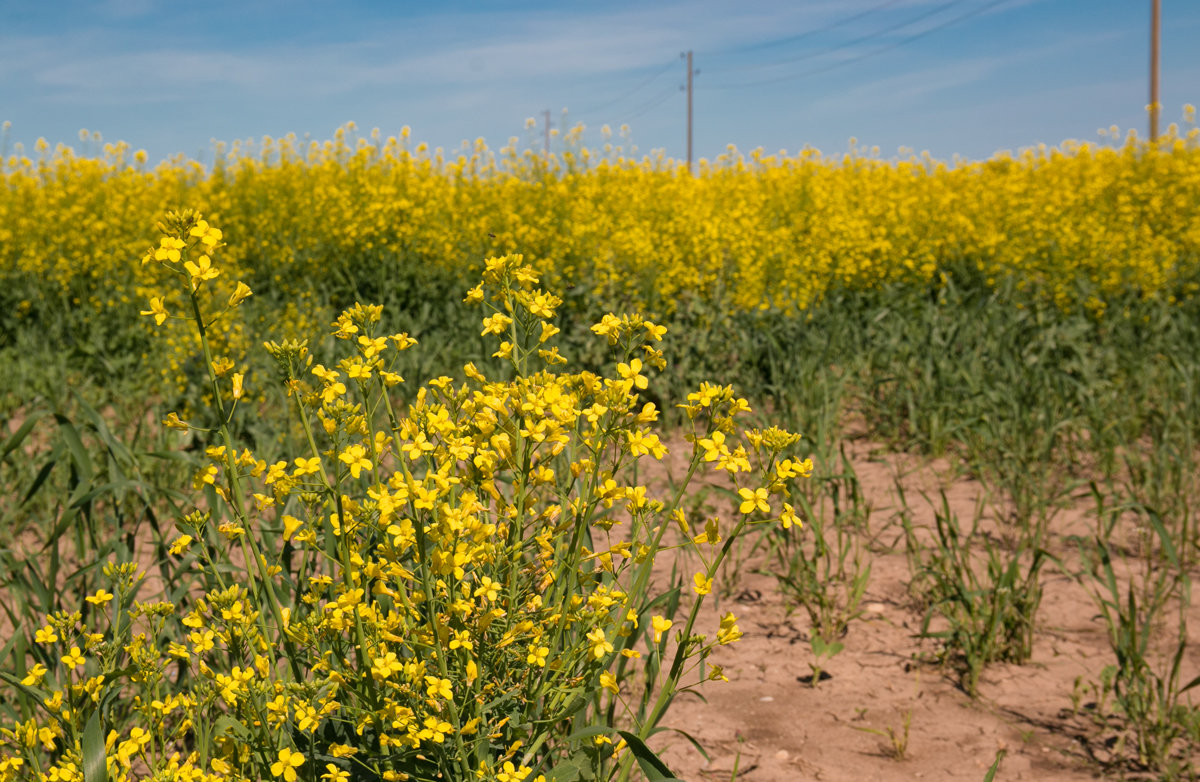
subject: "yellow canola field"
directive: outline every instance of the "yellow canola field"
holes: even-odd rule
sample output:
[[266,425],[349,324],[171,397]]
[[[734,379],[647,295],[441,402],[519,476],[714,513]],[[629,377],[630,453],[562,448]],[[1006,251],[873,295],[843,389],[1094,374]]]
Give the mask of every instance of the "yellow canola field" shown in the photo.
[[146,170],[143,156],[118,143],[92,159],[40,144],[35,158],[9,156],[0,175],[0,323],[8,324],[61,306],[94,315],[145,307],[149,275],[138,263],[152,239],[150,228],[170,208],[194,206],[225,231],[229,272],[250,281],[258,295],[309,296],[382,275],[398,264],[452,272],[469,281],[487,256],[519,251],[545,274],[551,287],[581,291],[604,302],[667,312],[684,292],[740,309],[810,306],[835,284],[866,287],[895,282],[929,283],[949,269],[975,268],[992,284],[1012,275],[1020,286],[1101,311],[1106,298],[1132,288],[1145,296],[1191,296],[1200,253],[1200,134],[1195,128],[1151,146],[1131,136],[1119,147],[1070,142],[981,161],[940,162],[923,155],[885,162],[862,153],[831,157],[810,149],[793,156],[729,153],[698,166],[695,176],[661,155],[633,159],[584,149],[566,138],[568,151],[548,157],[509,145],[495,152],[479,142],[450,157],[376,132],[359,139],[349,124],[329,141],[305,145],[292,137],[222,150],[212,171],[182,158]]

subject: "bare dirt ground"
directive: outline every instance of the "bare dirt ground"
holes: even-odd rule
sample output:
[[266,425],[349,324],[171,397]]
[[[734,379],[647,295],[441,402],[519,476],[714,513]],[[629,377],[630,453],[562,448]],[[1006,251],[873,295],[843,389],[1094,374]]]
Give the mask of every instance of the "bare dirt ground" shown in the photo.
[[[945,462],[924,463],[859,440],[847,449],[871,508],[872,571],[862,618],[850,622],[844,650],[824,666],[830,676],[811,686],[809,620],[804,610],[789,611],[773,576],[763,572],[762,563],[747,562],[724,599],[705,607],[700,627],[716,627],[719,614],[733,610],[745,635],[737,644],[717,648],[710,661],[723,666],[729,683],[707,682],[699,689],[704,699],[684,693],[674,703],[663,724],[691,734],[707,750],[707,759],[678,733],[662,732],[651,741],[673,772],[685,780],[734,779],[762,782],[801,780],[981,780],[1002,751],[997,780],[1081,780],[1122,776],[1114,761],[1112,733],[1102,733],[1087,715],[1090,693],[1078,694],[1077,682],[1097,682],[1102,669],[1115,661],[1101,614],[1084,588],[1067,574],[1079,559],[1067,536],[1092,530],[1086,490],[1053,518],[1050,549],[1064,560],[1064,568],[1043,568],[1044,589],[1032,660],[1025,665],[993,664],[984,669],[977,699],[962,691],[956,672],[928,662],[937,643],[919,636],[923,615],[909,592],[910,571],[898,515],[897,477],[905,492],[916,526],[934,526],[933,507],[923,499],[945,489],[951,508],[968,525],[984,489],[978,482],[955,474]],[[1183,682],[1200,673],[1200,613],[1194,605],[1189,616],[1192,635]],[[910,723],[904,754],[898,758],[888,732],[902,739],[906,720]]]

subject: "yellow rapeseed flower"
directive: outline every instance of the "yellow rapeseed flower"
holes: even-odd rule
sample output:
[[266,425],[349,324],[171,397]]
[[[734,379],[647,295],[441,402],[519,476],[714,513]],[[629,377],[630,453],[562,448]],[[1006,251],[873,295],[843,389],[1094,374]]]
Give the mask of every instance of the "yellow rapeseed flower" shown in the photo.
[[743,514],[748,514],[758,510],[765,513],[769,512],[769,491],[765,488],[760,487],[756,489],[744,488],[739,489],[738,493],[742,500],[739,506],[739,512]]
[[373,466],[371,461],[366,455],[366,450],[364,446],[358,444],[354,444],[347,447],[339,456],[339,460],[343,462],[349,466],[353,478],[357,479],[362,470],[371,470]]
[[614,649],[612,643],[607,640],[605,632],[602,628],[595,628],[586,635],[591,644],[591,653],[594,658],[598,660],[602,659],[608,654],[612,653]]
[[164,305],[162,297],[150,297],[150,309],[141,311],[140,314],[146,316],[153,316],[157,325],[162,325],[169,316],[169,314]]
[[239,281],[236,285],[234,292],[230,296],[228,303],[230,307],[236,307],[252,295],[253,292],[246,283]]
[[214,279],[220,274],[220,270],[216,268],[212,265],[211,258],[207,255],[202,255],[194,262],[189,260],[184,263],[184,267],[190,276],[191,280],[191,287],[193,291],[198,290],[199,286],[206,281]]
[[643,366],[641,359],[634,358],[627,364],[623,362],[617,365],[618,374],[635,389],[646,389],[648,386],[648,380],[640,373]]
[[792,505],[784,502],[782,512],[780,518],[780,522],[784,529],[789,529],[793,524],[798,527],[802,526],[802,522],[796,514]]
[[112,600],[114,596],[102,588],[97,590],[94,594],[85,597],[86,602],[95,605],[101,605]]
[[68,654],[64,655],[61,659],[62,663],[66,665],[72,670],[84,664],[85,659],[78,646],[73,646]]
[[305,755],[286,747],[278,751],[277,760],[271,766],[271,772],[274,777],[281,777],[287,782],[295,782],[299,778],[295,770],[305,763]]
[[41,682],[48,670],[45,665],[38,663],[28,670],[26,675],[20,682],[26,686],[38,686]]
[[350,772],[340,769],[334,763],[326,763],[326,772],[322,774],[321,779],[327,782],[347,782],[350,778]]
[[187,244],[175,237],[164,236],[160,240],[160,245],[154,253],[154,259],[160,262],[178,262],[181,258],[181,251]]
[[528,654],[526,660],[527,664],[531,666],[545,667],[546,663],[546,658],[549,652],[549,648],[545,646],[530,645],[528,649]]

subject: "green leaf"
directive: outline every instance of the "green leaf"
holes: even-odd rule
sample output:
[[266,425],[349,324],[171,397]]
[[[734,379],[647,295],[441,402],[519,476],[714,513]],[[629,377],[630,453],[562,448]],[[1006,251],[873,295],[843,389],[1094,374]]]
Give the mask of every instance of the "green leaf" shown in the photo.
[[555,764],[546,777],[551,782],[580,782],[585,779],[584,771],[588,763],[587,757],[575,757]]
[[64,510],[53,528],[46,536],[46,540],[41,550],[43,553],[56,546],[58,541],[67,531],[73,527],[78,514],[78,507],[69,507]]
[[1000,749],[997,753],[994,761],[985,776],[983,782],[993,782],[995,776],[1006,753],[1006,749]]
[[41,467],[21,501],[22,506],[27,503],[35,495],[45,482],[53,469],[57,463],[55,459],[50,459]]
[[[655,729],[651,735],[666,731],[676,733],[684,737],[697,751],[706,761],[710,761],[710,756],[696,738],[687,732],[677,728],[663,726]],[[694,691],[693,694],[699,696],[703,702],[707,702],[700,693]]]
[[116,459],[119,464],[130,465],[136,464],[131,450],[113,434],[101,414],[76,395],[76,401],[84,415],[90,420],[95,433],[105,447]]
[[249,732],[245,725],[228,714],[219,717],[215,722],[214,727],[214,731],[216,735],[231,735],[238,738],[245,738],[249,736]]
[[20,679],[6,671],[0,670],[0,678],[16,688],[36,705],[42,707],[43,702],[49,697],[47,693],[39,688],[29,686],[22,683]]
[[1179,688],[1177,694],[1181,694],[1200,685],[1200,676],[1198,676],[1193,679],[1183,686]]
[[71,452],[72,458],[81,476],[81,483],[86,484],[90,483],[94,472],[91,460],[76,428],[72,422],[64,416],[56,414],[56,419],[59,424],[59,430],[68,448]]
[[844,649],[844,645],[841,641],[826,642],[820,634],[815,634],[811,637],[810,642],[814,655],[818,658],[833,657],[840,653]]
[[[17,675],[22,675],[27,671],[25,661],[27,649],[27,644],[25,635],[19,632],[15,632],[10,639],[0,650],[0,667],[6,668],[15,667]],[[12,666],[8,662],[10,655],[14,658]]]
[[105,742],[98,709],[92,713],[85,727],[81,745],[84,782],[108,782]]
[[1170,563],[1175,568],[1179,568],[1179,558],[1173,541],[1171,535],[1167,530],[1159,514],[1152,510],[1148,512],[1148,520],[1160,538],[1164,552],[1167,556]]
[[29,416],[24,422],[4,443],[0,448],[0,461],[6,459],[12,451],[16,449],[25,439],[36,424],[40,421],[43,416],[42,414],[38,414]]
[[678,779],[675,776],[665,764],[637,735],[630,732],[621,730],[617,732],[625,740],[638,763],[639,766],[649,782],[672,782]]

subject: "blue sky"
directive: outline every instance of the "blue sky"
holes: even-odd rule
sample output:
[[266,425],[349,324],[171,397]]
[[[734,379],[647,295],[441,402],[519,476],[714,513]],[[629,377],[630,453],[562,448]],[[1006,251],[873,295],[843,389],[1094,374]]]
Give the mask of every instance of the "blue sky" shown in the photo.
[[[8,142],[30,145],[39,137],[80,148],[81,127],[146,150],[154,161],[176,152],[211,161],[212,142],[288,134],[326,139],[347,120],[390,136],[411,125],[413,139],[453,151],[462,140],[483,137],[495,149],[513,136],[540,146],[540,128],[526,131],[525,120],[549,109],[554,127],[584,122],[589,143],[600,143],[599,127],[627,123],[639,152],[661,149],[673,157],[685,157],[684,50],[695,51],[695,157],[714,157],[732,143],[741,149],[845,151],[850,136],[890,157],[901,147],[948,156],[988,157],[992,152],[1067,139],[1098,140],[1097,129],[1115,124],[1145,133],[1150,0],[857,0],[610,2],[411,2],[283,0],[46,0],[39,2],[0,1],[0,120],[11,120]],[[1200,2],[1163,0],[1162,102],[1165,122],[1179,120],[1182,104],[1200,102]]]

